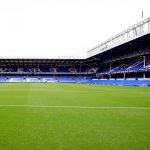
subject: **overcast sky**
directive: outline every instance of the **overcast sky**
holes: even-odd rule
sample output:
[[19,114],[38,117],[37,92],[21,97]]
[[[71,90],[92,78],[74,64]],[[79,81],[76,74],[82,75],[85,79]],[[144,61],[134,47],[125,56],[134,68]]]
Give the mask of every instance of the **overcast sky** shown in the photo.
[[77,58],[86,57],[87,51],[111,37],[132,25],[141,21],[142,9],[144,10],[144,18],[150,17],[150,0],[0,0],[0,57],[3,58],[59,58],[63,56],[73,56],[73,58]]

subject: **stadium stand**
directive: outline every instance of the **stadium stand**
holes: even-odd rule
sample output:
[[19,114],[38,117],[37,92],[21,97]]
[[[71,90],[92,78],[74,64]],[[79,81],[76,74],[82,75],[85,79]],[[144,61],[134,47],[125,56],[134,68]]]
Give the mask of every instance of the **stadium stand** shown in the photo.
[[[48,64],[40,64],[34,60],[34,65],[29,63],[27,59],[26,64],[26,66],[24,66],[24,61],[26,60],[17,60],[19,61],[17,65],[9,62],[10,61],[12,62],[12,60],[4,60],[0,60],[0,66],[1,64],[0,72],[1,76],[0,78],[0,82],[36,82],[59,83],[75,83],[98,84],[114,85],[143,86],[149,86],[150,84],[150,57],[148,53],[144,58],[147,58],[143,61],[143,56],[138,56],[129,58],[125,58],[121,60],[105,64],[96,62],[89,63],[88,60],[79,60],[79,62],[83,64],[81,65],[79,64],[75,66],[74,64],[74,60],[69,60],[73,62],[69,66],[62,63],[63,60],[58,60],[65,66],[59,66],[59,64],[58,64],[53,67],[52,66],[52,59],[51,61],[50,59]],[[5,62],[5,61],[7,61],[7,66]],[[21,66],[18,64],[22,64]],[[57,61],[56,59],[54,62]]]
[[[141,23],[128,29],[121,33],[111,39],[92,49],[87,53],[91,54],[85,59],[8,59],[0,58],[0,82],[27,82],[62,83],[74,83],[97,84],[115,85],[138,86],[150,86],[150,18],[149,18]],[[128,31],[133,31],[133,36],[130,40],[129,36],[127,41],[124,36],[127,35],[131,32]],[[143,25],[148,25],[148,31],[144,32]],[[120,39],[120,36],[122,36],[123,41],[116,44]],[[135,34],[137,28],[142,31],[139,33]],[[119,39],[118,40],[114,42],[115,39]],[[115,45],[111,44],[115,43]]]

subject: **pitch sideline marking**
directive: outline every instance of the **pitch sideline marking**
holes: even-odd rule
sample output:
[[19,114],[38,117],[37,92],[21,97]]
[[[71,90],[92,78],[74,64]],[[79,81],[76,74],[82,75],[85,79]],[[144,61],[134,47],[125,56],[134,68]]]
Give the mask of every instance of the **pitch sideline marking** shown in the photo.
[[145,110],[150,110],[150,108],[148,107],[108,107],[94,106],[54,106],[46,105],[48,106],[44,105],[0,105],[0,107],[22,107],[37,108],[71,108],[76,109],[74,108],[79,109],[130,109]]

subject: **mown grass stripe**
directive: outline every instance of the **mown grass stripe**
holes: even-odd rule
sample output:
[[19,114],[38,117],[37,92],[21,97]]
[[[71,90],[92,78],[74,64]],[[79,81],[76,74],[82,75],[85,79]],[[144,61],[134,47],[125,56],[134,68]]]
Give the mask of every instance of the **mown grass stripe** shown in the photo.
[[0,105],[0,107],[27,107],[31,108],[29,107],[34,108],[71,108],[76,109],[74,108],[79,109],[135,109],[139,110],[141,109],[144,110],[142,109],[146,110],[144,109],[150,110],[150,108],[148,107],[110,107],[96,106],[58,106],[44,105]]

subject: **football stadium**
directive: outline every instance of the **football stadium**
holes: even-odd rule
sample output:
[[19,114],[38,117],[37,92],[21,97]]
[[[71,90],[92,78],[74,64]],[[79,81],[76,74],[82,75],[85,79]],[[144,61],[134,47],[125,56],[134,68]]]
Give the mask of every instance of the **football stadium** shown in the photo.
[[146,18],[112,37],[87,51],[87,57],[82,59],[75,58],[61,58],[57,59],[45,58],[0,58],[0,149],[3,150],[78,150],[150,150],[150,59],[150,18]]

